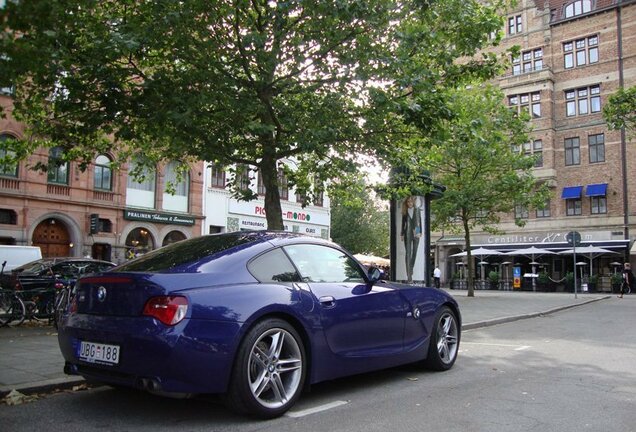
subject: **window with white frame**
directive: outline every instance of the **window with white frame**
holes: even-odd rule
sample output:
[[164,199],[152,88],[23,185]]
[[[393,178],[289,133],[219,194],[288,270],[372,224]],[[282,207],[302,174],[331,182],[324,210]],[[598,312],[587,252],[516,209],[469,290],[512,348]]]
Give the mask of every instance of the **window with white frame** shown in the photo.
[[544,49],[540,48],[524,51],[523,51],[519,57],[514,57],[512,60],[513,75],[518,75],[522,73],[528,73],[534,71],[543,70],[543,50]]
[[155,169],[144,165],[142,159],[134,159],[129,163],[127,180],[126,205],[132,207],[155,208],[155,193],[156,171]]
[[601,112],[600,85],[594,85],[592,86],[568,90],[565,91],[566,107],[566,116],[571,117],[571,116],[584,115]]
[[189,194],[190,176],[186,167],[175,161],[171,161],[166,165],[164,179],[163,208],[165,210],[183,212],[187,212],[189,204],[188,198]]
[[577,0],[565,6],[565,18],[568,18],[580,15],[586,13],[590,12],[592,9],[592,4],[591,0]]
[[517,34],[522,32],[523,29],[522,24],[522,16],[520,15],[515,15],[517,16],[509,17],[508,20],[508,34],[511,35]]
[[563,43],[564,59],[564,67],[567,69],[585,65],[597,63],[599,60],[599,39],[597,35],[595,35]]
[[533,118],[541,118],[541,96],[540,92],[533,92],[531,93],[526,93],[522,94],[512,95],[508,97],[508,103],[510,107],[514,109],[519,113],[523,111],[528,113]]

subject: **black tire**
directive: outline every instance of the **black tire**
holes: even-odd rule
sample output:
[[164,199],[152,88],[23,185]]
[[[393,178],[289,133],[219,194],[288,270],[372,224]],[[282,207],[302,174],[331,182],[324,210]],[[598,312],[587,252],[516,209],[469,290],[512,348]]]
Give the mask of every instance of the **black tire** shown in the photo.
[[24,321],[26,312],[24,303],[17,296],[12,293],[3,293],[0,302],[0,326],[11,325],[20,325]]
[[432,370],[443,371],[450,369],[455,362],[458,354],[461,335],[461,329],[456,314],[448,307],[444,305],[437,313],[434,320],[434,324],[432,328],[427,358],[424,362],[425,367]]
[[287,322],[280,319],[270,318],[257,323],[246,335],[240,345],[235,360],[228,391],[225,397],[226,404],[233,410],[242,414],[247,414],[266,419],[281,416],[292,407],[301,394],[307,372],[307,364],[303,342],[296,330]]

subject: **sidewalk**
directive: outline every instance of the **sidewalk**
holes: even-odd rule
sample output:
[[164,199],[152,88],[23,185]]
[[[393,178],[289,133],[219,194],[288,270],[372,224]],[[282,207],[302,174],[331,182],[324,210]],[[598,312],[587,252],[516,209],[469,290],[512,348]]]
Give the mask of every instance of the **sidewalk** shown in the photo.
[[[27,323],[15,328],[0,327],[0,398],[14,389],[26,394],[47,391],[56,388],[69,388],[84,382],[81,377],[64,375],[63,370],[64,362],[58,346],[56,330],[50,326],[33,326]],[[465,290],[447,290],[459,303],[462,315],[464,330],[477,328],[547,314],[609,298],[610,294],[579,294],[575,300],[573,293],[545,293],[498,291],[475,291],[475,297],[467,297]]]

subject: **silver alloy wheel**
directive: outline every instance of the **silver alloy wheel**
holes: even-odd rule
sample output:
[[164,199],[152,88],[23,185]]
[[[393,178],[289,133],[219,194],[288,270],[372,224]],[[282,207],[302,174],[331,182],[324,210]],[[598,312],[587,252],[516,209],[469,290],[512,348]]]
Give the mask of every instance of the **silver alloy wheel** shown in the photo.
[[439,318],[439,325],[437,331],[437,348],[440,360],[445,364],[451,364],[457,355],[458,345],[458,328],[456,320],[452,313],[446,312]]
[[272,328],[265,332],[259,337],[251,348],[247,367],[248,371],[249,386],[253,396],[262,406],[272,409],[280,408],[296,395],[299,389],[303,371],[303,360],[301,350],[297,341],[287,330],[279,328]]

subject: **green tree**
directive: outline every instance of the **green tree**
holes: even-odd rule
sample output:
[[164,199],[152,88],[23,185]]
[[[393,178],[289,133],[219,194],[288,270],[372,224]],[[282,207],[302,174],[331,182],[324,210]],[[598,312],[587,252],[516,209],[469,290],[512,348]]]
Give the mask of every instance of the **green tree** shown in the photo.
[[[436,181],[447,187],[441,199],[434,200],[432,206],[433,227],[437,229],[443,228],[453,232],[463,232],[468,258],[468,296],[474,296],[473,276],[474,272],[470,238],[472,230],[477,227],[489,232],[496,232],[502,215],[508,214],[517,206],[524,208],[543,205],[548,197],[547,186],[538,184],[532,174],[535,157],[525,156],[521,150],[523,144],[529,141],[527,120],[520,117],[503,104],[503,94],[497,89],[485,85],[470,89],[449,92],[446,105],[452,114],[448,119],[438,124],[431,136],[430,148],[425,161]],[[515,220],[518,225],[523,225],[523,220]]]
[[[0,78],[16,86],[12,115],[30,127],[25,138],[11,143],[10,157],[24,158],[40,146],[63,146],[66,158],[89,163],[95,155],[114,146],[122,162],[140,154],[150,165],[159,160],[208,160],[227,166],[244,163],[263,177],[268,229],[283,229],[277,175],[281,159],[297,160],[298,168],[287,172],[291,184],[304,196],[320,193],[324,180],[339,177],[338,186],[346,188],[348,176],[358,171],[357,154],[369,154],[384,159],[402,148],[391,141],[396,131],[403,132],[399,102],[412,91],[454,85],[465,76],[491,76],[494,56],[457,64],[457,58],[473,55],[502,24],[497,12],[499,1],[487,6],[476,0],[357,0],[353,1],[191,0],[184,2],[165,0],[33,0],[8,2],[0,14]],[[248,200],[256,196],[242,187],[236,171],[230,188],[236,197]],[[440,115],[433,102],[426,111],[428,120]]]
[[344,196],[340,194],[333,196],[331,202],[331,235],[332,239],[354,253],[370,254],[383,257],[389,254],[390,230],[389,210],[382,207],[382,203],[375,200],[367,186],[361,182],[353,192]]
[[609,97],[607,102],[603,109],[603,115],[610,129],[617,130],[625,128],[629,135],[636,133],[636,85],[626,90],[621,88]]

